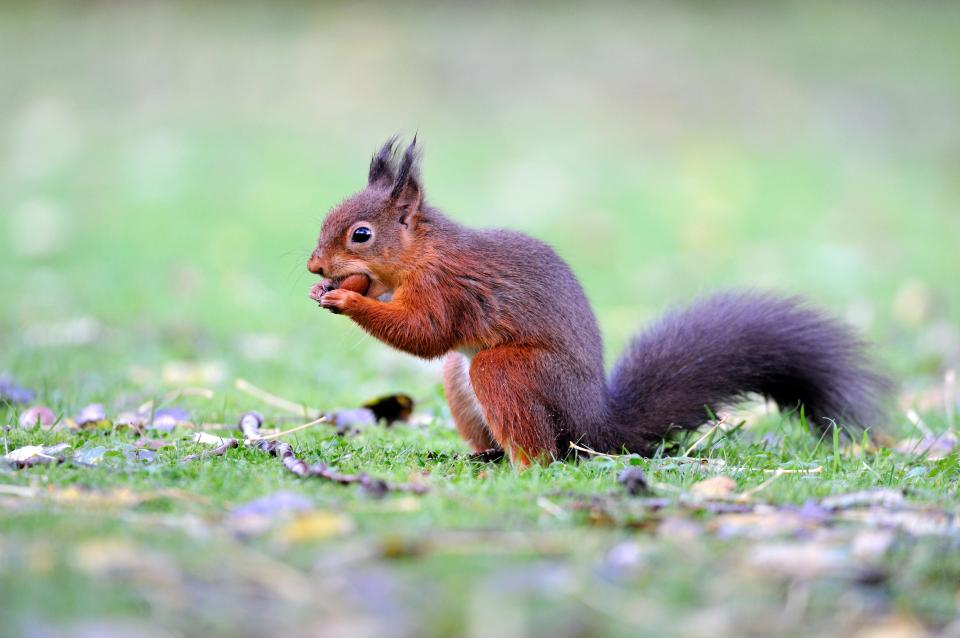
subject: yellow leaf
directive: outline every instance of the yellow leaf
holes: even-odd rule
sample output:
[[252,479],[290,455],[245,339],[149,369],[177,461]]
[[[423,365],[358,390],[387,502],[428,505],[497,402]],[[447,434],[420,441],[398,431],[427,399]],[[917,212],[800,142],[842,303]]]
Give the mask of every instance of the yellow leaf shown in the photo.
[[349,533],[354,529],[353,521],[347,517],[333,512],[312,512],[297,517],[279,531],[277,536],[280,541],[287,543],[296,543],[317,541]]

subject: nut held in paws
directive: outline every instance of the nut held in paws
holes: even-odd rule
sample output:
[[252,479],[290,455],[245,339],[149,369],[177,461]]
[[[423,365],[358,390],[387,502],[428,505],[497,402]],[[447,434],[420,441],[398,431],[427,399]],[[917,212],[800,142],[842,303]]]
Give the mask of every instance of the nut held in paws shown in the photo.
[[349,275],[340,282],[338,288],[356,292],[362,295],[366,293],[370,285],[370,279],[364,274],[357,274]]

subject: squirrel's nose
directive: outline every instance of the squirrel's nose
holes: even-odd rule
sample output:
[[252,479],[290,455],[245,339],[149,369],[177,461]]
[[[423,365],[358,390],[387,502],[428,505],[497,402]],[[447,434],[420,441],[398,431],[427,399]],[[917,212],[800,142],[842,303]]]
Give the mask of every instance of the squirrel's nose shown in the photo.
[[323,276],[323,268],[320,259],[314,255],[309,258],[307,265],[308,270],[312,273]]

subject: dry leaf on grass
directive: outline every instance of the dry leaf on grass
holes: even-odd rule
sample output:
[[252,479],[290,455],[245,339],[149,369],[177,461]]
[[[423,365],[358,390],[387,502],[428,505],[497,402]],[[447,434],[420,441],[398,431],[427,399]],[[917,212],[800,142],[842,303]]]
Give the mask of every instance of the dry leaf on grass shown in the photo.
[[699,481],[691,486],[690,491],[691,495],[699,499],[709,500],[710,499],[723,499],[731,497],[735,494],[737,486],[736,481],[726,476],[721,475]]
[[301,495],[293,492],[282,490],[253,500],[238,506],[232,510],[227,519],[228,526],[236,533],[246,536],[253,536],[261,534],[273,527],[277,519],[283,519],[288,517],[292,514],[309,512],[314,507],[312,501]]
[[146,427],[161,432],[170,432],[179,425],[184,424],[190,424],[190,416],[188,411],[179,407],[172,406],[159,409],[154,412],[152,422]]
[[352,532],[355,526],[351,519],[343,515],[328,511],[326,512],[313,512],[296,516],[295,518],[277,532],[277,540],[283,543],[293,543],[314,542],[337,536],[341,536]]
[[67,442],[51,446],[29,445],[11,451],[2,457],[3,461],[17,469],[22,469],[42,464],[56,464],[64,461],[72,450],[71,446]]
[[21,428],[32,428],[38,426],[45,430],[49,430],[57,421],[57,417],[53,411],[46,406],[38,405],[30,408],[21,413],[18,422]]

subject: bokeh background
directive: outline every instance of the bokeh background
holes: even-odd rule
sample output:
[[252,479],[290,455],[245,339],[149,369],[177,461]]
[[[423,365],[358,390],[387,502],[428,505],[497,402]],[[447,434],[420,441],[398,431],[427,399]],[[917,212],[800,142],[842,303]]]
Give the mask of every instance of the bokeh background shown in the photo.
[[[16,472],[0,466],[0,635],[217,635],[639,635],[766,635],[919,636],[958,624],[956,515],[939,509],[956,497],[957,453],[929,462],[916,447],[865,455],[776,418],[695,451],[738,480],[742,493],[777,506],[732,536],[705,530],[716,521],[704,511],[667,510],[624,496],[615,479],[622,465],[643,469],[658,494],[681,499],[701,477],[699,463],[596,459],[527,470],[468,462],[445,414],[437,365],[394,352],[309,300],[305,264],[327,209],[364,184],[370,154],[392,134],[420,135],[427,198],[470,226],[510,226],[548,241],[570,262],[595,306],[611,362],[634,330],[669,307],[718,288],[747,287],[802,294],[863,328],[935,433],[953,426],[955,394],[936,391],[960,354],[960,2],[480,3],[2,2],[0,17],[0,382],[9,374],[62,417],[100,401],[110,417],[142,405],[183,407],[204,430],[258,408],[272,427],[302,422],[234,390],[240,376],[293,401],[325,410],[355,406],[382,393],[405,391],[418,400],[417,423],[343,438],[319,426],[289,439],[304,459],[399,482],[425,482],[431,493],[372,499],[361,490],[297,478],[251,448],[183,464],[198,448],[179,427],[144,464],[131,432],[2,430],[2,449],[64,441],[104,462],[94,468],[71,462]],[[824,496],[879,488],[937,507],[878,519],[888,545],[858,534],[851,544],[888,557],[879,569],[860,570],[836,538],[857,529],[823,517],[753,569],[750,556],[767,550],[788,509]],[[276,508],[259,530],[246,529],[236,514],[252,507]],[[17,423],[21,406],[0,406],[0,425]],[[902,413],[893,414],[901,438],[918,435]],[[212,399],[180,396],[185,385],[210,388]],[[310,509],[291,519],[277,503],[286,499]],[[824,471],[779,478],[784,467]]]
[[346,404],[381,391],[406,390],[418,396],[438,394],[435,367],[389,351],[347,321],[319,311],[306,295],[313,278],[303,268],[326,209],[363,184],[369,155],[388,135],[419,133],[428,198],[466,224],[518,228],[550,242],[573,266],[594,302],[612,358],[636,327],[666,307],[718,287],[745,286],[803,293],[860,325],[877,341],[879,354],[908,385],[931,382],[960,359],[960,72],[960,6],[950,3],[804,3],[498,4],[88,3],[3,3],[0,13],[0,319],[0,368],[81,405],[119,387],[195,381],[215,386],[245,375],[315,405]]

